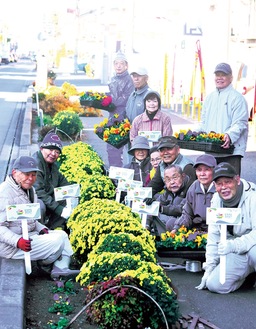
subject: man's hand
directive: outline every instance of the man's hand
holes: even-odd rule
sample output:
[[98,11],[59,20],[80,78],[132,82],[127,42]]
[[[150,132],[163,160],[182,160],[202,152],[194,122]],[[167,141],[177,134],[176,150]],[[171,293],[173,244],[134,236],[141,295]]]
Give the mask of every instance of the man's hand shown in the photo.
[[145,203],[147,204],[145,205],[151,205],[155,200],[152,198],[146,198],[142,201]]
[[229,148],[231,144],[231,140],[228,134],[225,134],[224,137],[224,144],[223,142],[222,147],[226,149],[227,148]]
[[17,246],[20,249],[26,252],[27,252],[31,251],[32,247],[31,249],[31,240],[27,240],[21,237],[18,241]]
[[50,233],[48,232],[50,231],[46,228],[42,229],[39,233],[39,235],[42,235]]
[[231,241],[229,240],[225,242],[220,242],[218,245],[218,254],[221,255],[226,255],[230,253],[233,253],[235,250],[234,241]]
[[67,207],[64,207],[63,212],[62,210],[61,217],[62,217],[66,219],[68,219],[70,216],[72,212],[72,209]]

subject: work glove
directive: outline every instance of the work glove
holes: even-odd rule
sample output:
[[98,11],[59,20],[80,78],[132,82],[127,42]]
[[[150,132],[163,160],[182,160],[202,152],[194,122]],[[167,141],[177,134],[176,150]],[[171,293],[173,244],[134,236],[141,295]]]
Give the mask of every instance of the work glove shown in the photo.
[[39,233],[39,235],[42,235],[50,233],[48,232],[50,231],[46,228],[42,229]]
[[145,202],[147,206],[148,204],[148,206],[152,204],[155,200],[152,198],[146,198],[143,200],[144,204]]
[[62,210],[61,217],[62,217],[66,219],[68,219],[70,216],[72,212],[72,209],[67,207],[64,207],[63,212]]
[[199,290],[202,290],[207,288],[206,284],[207,280],[210,275],[211,271],[205,271],[205,272],[201,280],[201,282],[198,286],[194,287]]
[[228,240],[224,242],[220,242],[218,245],[218,254],[221,255],[227,255],[227,254],[235,252],[235,248],[234,241],[230,240]]
[[18,241],[17,243],[17,247],[22,250],[26,252],[27,252],[31,251],[32,247],[31,249],[31,241],[32,241],[31,239],[27,240],[21,237]]

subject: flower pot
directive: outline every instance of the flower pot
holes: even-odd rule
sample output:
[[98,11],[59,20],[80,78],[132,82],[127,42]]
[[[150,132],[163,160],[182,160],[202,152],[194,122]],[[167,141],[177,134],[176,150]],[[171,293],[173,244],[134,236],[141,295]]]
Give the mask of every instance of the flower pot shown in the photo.
[[194,249],[186,247],[181,247],[176,249],[169,247],[171,248],[166,248],[162,247],[164,248],[159,248],[157,249],[157,253],[159,257],[182,258],[197,260],[201,260],[204,261],[205,259],[205,249],[201,248],[196,248]]
[[190,141],[178,140],[178,144],[180,148],[193,150],[200,151],[209,152],[220,153],[233,154],[234,150],[234,146],[232,144],[229,149],[225,149],[220,146],[223,144],[218,143],[204,142],[194,141]]

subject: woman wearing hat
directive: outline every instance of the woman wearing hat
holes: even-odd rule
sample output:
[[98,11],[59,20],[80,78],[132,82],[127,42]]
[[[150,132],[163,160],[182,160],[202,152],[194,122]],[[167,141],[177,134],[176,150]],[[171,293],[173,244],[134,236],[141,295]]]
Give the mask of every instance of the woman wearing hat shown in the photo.
[[166,113],[161,111],[161,101],[159,93],[151,90],[152,91],[148,91],[144,98],[144,112],[136,117],[135,118],[132,123],[132,126],[130,132],[130,141],[132,142],[137,135],[139,131],[160,131],[162,136],[171,136],[173,132],[171,121],[171,117]]
[[125,168],[134,169],[134,180],[141,181],[143,182],[144,187],[146,183],[146,179],[149,173],[152,168],[150,161],[149,154],[149,149],[150,149],[148,140],[146,137],[142,136],[137,136],[134,140],[130,149],[128,153],[133,156],[132,161],[128,164],[123,167]]

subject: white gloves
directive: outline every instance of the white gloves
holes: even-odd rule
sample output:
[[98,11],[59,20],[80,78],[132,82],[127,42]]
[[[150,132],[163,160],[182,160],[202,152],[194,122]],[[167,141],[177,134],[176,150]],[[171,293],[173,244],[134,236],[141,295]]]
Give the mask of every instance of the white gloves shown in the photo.
[[206,271],[204,275],[201,280],[201,282],[198,286],[194,287],[199,290],[205,289],[206,287],[206,283],[209,276],[211,272],[212,271]]
[[62,217],[66,219],[68,219],[70,216],[72,212],[72,209],[69,207],[64,207],[63,212],[62,210],[61,217]]
[[220,255],[224,255],[235,252],[235,248],[234,241],[230,240],[228,240],[224,242],[220,242],[218,245],[218,254]]

